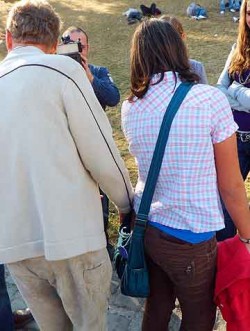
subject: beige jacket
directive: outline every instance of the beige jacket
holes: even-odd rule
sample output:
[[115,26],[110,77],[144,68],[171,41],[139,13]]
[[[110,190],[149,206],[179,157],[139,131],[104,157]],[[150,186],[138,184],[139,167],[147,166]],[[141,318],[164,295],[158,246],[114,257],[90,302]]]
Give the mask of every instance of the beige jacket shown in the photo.
[[112,137],[112,129],[106,116],[96,98],[83,69],[77,62],[65,56],[59,55],[46,55],[37,47],[28,46],[16,48],[0,63],[0,176],[0,263],[8,263],[44,255],[49,261],[69,258],[86,252],[98,250],[106,246],[98,184],[115,204],[121,212],[128,212],[130,208],[128,194],[132,201],[133,195],[129,176]]

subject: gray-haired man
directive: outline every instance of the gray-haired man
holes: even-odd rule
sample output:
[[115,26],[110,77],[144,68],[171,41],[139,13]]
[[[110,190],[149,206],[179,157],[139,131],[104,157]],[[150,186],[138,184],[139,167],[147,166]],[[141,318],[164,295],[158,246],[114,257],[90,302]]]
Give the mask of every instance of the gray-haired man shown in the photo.
[[104,190],[117,206],[122,216],[130,211],[131,200],[133,195],[129,176],[112,137],[112,131],[107,118],[96,98],[84,70],[78,63],[67,57],[54,55],[60,30],[60,18],[49,4],[43,1],[22,0],[16,3],[9,12],[6,28],[6,42],[9,53],[0,65],[0,89],[5,91],[0,98],[0,190],[1,208],[0,221],[3,229],[0,233],[0,263],[6,263],[21,292],[32,312],[41,330],[58,331],[69,330],[98,331],[105,330],[105,319],[111,275],[111,267],[106,248],[106,240],[103,228],[102,211],[98,185]]

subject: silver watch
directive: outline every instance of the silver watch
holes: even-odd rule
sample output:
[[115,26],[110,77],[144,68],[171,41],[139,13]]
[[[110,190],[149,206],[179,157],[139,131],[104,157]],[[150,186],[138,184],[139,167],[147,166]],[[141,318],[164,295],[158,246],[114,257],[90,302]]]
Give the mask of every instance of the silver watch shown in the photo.
[[240,241],[244,242],[242,243],[250,244],[250,239],[246,239],[241,237],[240,235],[239,237]]

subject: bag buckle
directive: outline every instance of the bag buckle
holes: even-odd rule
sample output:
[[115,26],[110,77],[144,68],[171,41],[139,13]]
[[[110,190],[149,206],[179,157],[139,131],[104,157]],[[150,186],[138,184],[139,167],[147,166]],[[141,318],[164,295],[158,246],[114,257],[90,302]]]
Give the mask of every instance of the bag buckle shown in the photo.
[[135,224],[136,227],[138,224],[139,227],[146,228],[147,222],[148,221],[142,218],[136,217]]

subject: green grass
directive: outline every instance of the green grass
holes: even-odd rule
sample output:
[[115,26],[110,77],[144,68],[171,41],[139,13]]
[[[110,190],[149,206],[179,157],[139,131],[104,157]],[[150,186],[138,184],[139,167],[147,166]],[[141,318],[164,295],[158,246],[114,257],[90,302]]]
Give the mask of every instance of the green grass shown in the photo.
[[[129,50],[131,37],[137,25],[128,25],[125,17],[121,14],[130,7],[139,8],[142,1],[120,0],[67,0],[56,1],[52,0],[50,2],[60,14],[64,22],[64,29],[71,25],[78,25],[85,29],[88,33],[91,47],[89,57],[89,62],[99,65],[108,66],[113,78],[120,90],[121,94],[121,100],[125,99],[129,91]],[[209,17],[207,20],[197,21],[190,19],[186,17],[186,8],[190,4],[191,0],[160,0],[156,2],[162,13],[177,16],[182,22],[187,35],[187,43],[190,57],[203,62],[205,66],[208,78],[210,84],[215,84],[222,69],[232,44],[236,41],[238,23],[233,23],[231,13],[227,12],[223,17],[219,15],[218,0],[199,0],[199,3],[207,8]],[[107,113],[111,122],[114,132],[114,136],[122,155],[130,172],[132,182],[136,183],[137,171],[134,162],[128,152],[127,146],[120,128],[120,113],[121,103],[116,107],[108,109]],[[0,32],[4,31],[5,18],[12,1],[0,1],[0,12],[1,16],[0,27]],[[117,217],[114,207],[111,207],[111,235],[116,234],[117,222]],[[0,46],[0,59],[4,57],[6,53],[4,42]],[[152,1],[143,1],[143,4],[150,5]],[[246,188],[249,192],[249,183]]]

